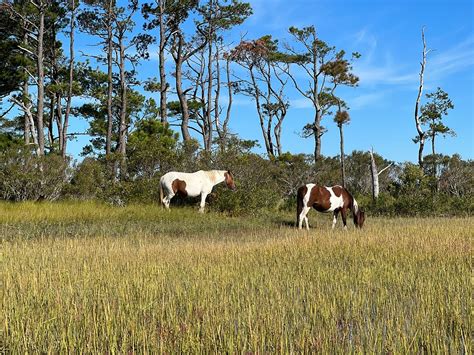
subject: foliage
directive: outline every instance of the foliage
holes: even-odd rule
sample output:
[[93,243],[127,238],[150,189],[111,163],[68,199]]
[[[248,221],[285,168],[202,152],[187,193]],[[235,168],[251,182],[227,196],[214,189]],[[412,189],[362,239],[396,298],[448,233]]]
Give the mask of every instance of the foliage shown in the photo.
[[170,163],[176,158],[176,149],[178,134],[174,132],[166,125],[162,124],[156,117],[154,118],[150,117],[142,119],[136,122],[135,127],[128,140],[128,172],[132,179],[137,178],[152,178],[158,173],[162,171],[167,171],[171,169]]
[[1,199],[10,201],[43,200],[55,200],[59,198],[67,181],[67,163],[59,156],[52,154],[41,157],[34,156],[29,149],[16,145],[1,151],[0,152],[0,195]]
[[455,108],[447,93],[438,87],[436,92],[426,94],[426,96],[429,101],[421,107],[421,111],[420,122],[429,126],[429,128],[426,133],[433,139],[437,135],[444,135],[442,136],[450,135],[454,136],[456,133],[442,122],[443,116],[447,115],[449,110]]
[[107,184],[107,176],[104,164],[97,159],[86,157],[81,163],[76,166],[70,183],[66,191],[65,196],[80,199],[85,199],[85,200],[98,198],[101,192]]

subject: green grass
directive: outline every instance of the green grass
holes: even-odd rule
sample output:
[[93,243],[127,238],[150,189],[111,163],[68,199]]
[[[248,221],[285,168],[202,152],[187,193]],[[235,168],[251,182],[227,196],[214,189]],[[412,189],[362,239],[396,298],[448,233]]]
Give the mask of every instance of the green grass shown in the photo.
[[92,203],[24,204],[0,204],[1,316],[0,350],[11,353],[58,352],[208,352],[318,352],[472,353],[471,259],[473,218],[399,219],[368,218],[364,231],[355,230],[351,223],[348,231],[330,230],[331,216],[310,213],[311,232],[297,231],[291,226],[293,214],[270,214],[266,216],[231,218],[212,213],[200,215],[194,209],[175,209],[168,213],[155,206],[133,206],[118,208]]

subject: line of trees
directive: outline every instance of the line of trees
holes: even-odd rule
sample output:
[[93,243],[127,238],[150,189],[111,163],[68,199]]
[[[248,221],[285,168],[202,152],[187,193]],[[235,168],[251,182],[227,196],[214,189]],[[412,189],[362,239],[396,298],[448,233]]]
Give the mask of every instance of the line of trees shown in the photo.
[[[286,92],[290,83],[314,105],[314,121],[304,127],[304,136],[314,136],[314,158],[316,162],[321,158],[321,138],[326,130],[321,124],[322,118],[342,101],[335,93],[337,86],[357,86],[358,79],[352,72],[351,62],[360,56],[355,52],[349,60],[345,53],[319,39],[314,26],[288,29],[292,45],[286,42],[282,45],[269,35],[253,40],[242,39],[236,46],[226,42],[226,36],[232,28],[243,23],[253,13],[250,4],[238,0],[178,1],[157,0],[151,3],[134,0],[121,7],[115,0],[59,0],[11,0],[2,2],[0,9],[2,44],[2,78],[9,79],[2,85],[0,96],[23,113],[22,117],[14,117],[17,132],[22,131],[25,144],[33,146],[38,156],[56,151],[66,158],[68,140],[78,133],[87,133],[93,137],[92,144],[85,149],[84,154],[94,152],[109,158],[114,154],[122,157],[120,164],[121,176],[126,176],[125,156],[128,136],[136,121],[142,117],[146,105],[142,90],[137,90],[138,86],[159,94],[159,103],[153,100],[146,103],[157,107],[157,120],[179,127],[183,141],[190,143],[197,136],[205,151],[210,151],[214,143],[224,145],[231,134],[229,130],[233,97],[237,93],[250,96],[254,100],[267,154],[273,158],[284,152],[281,142],[283,123],[290,105]],[[137,66],[148,57],[151,43],[157,43],[159,65],[156,76],[145,82],[137,81]],[[74,42],[77,31],[86,34],[97,50],[93,54],[81,52],[82,62],[77,61]],[[70,116],[88,119],[91,126],[87,132],[69,132]],[[145,21],[142,30],[138,29],[133,19],[140,11]],[[73,107],[73,97],[89,97],[89,103]],[[293,72],[298,69],[304,71],[306,78],[299,80]],[[59,37],[69,42],[69,54],[65,51]],[[236,65],[244,69],[234,73]]]
[[[340,87],[357,87],[360,79],[354,74],[352,64],[361,56],[357,52],[349,54],[320,39],[314,26],[288,28],[288,38],[278,40],[269,35],[254,39],[241,38],[236,44],[230,42],[229,34],[234,27],[242,24],[252,13],[251,5],[239,0],[155,0],[151,2],[135,0],[121,3],[114,0],[5,0],[0,5],[0,144],[2,149],[15,144],[24,147],[38,158],[55,155],[68,164],[68,141],[82,134],[90,136],[90,143],[84,147],[82,154],[104,161],[111,181],[126,181],[145,176],[150,178],[170,165],[170,156],[183,160],[185,155],[194,156],[199,145],[210,166],[216,149],[225,154],[237,141],[239,147],[245,146],[229,128],[235,95],[245,95],[253,100],[267,157],[277,163],[286,157],[281,138],[284,131],[284,121],[290,108],[288,90],[292,88],[311,103],[314,110],[313,119],[302,128],[302,135],[314,140],[313,164],[315,173],[322,168],[321,140],[327,129],[323,124],[323,118],[332,117],[340,135],[339,180],[343,185],[350,184],[346,175],[343,126],[350,123],[349,107],[340,94]],[[423,80],[428,55],[423,28],[422,35],[423,46],[419,88],[415,108],[417,136],[414,140],[419,146],[419,167],[426,170],[427,163],[423,156],[425,141],[431,139],[433,153],[427,158],[431,176],[439,177],[438,164],[442,164],[442,156],[435,153],[435,138],[441,135],[454,135],[453,131],[443,124],[443,118],[454,106],[447,93],[440,88],[427,95],[423,105]],[[138,79],[139,66],[152,55],[152,48],[157,51],[158,64],[156,75],[144,81]],[[89,126],[86,132],[70,132],[71,120],[87,119]],[[77,53],[76,40],[78,33],[90,43],[91,51]],[[379,174],[374,158],[371,163],[374,196]],[[179,158],[173,151],[178,145],[184,153]],[[134,21],[138,16],[144,19],[140,29]],[[36,167],[44,173],[45,164],[42,160]],[[181,134],[181,142],[177,142],[175,127]]]

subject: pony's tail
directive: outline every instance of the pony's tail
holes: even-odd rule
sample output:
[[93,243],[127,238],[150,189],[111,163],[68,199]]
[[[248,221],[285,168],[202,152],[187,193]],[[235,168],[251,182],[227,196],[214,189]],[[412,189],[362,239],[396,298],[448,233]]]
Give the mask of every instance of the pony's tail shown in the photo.
[[159,190],[160,188],[160,204],[163,208],[164,204],[163,200],[164,196],[164,193],[163,188],[162,181],[160,178],[159,186],[160,184]]
[[299,226],[300,219],[300,215],[303,210],[304,205],[304,201],[303,201],[305,193],[304,192],[304,188],[307,186],[303,186],[299,188],[297,192],[297,203],[296,222],[296,228],[300,227]]

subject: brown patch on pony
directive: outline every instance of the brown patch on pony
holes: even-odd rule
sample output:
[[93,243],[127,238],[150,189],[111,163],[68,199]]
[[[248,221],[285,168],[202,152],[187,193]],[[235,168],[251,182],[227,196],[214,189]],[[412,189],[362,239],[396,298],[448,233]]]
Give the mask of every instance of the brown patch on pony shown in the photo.
[[325,187],[316,185],[311,189],[309,199],[307,205],[308,207],[312,207],[318,211],[321,212],[327,211],[331,206],[330,201],[331,194]]
[[337,197],[340,197],[343,192],[343,188],[340,186],[333,186],[332,189],[334,193]]
[[186,182],[182,180],[176,179],[172,182],[172,187],[174,194],[176,194],[182,197],[187,197],[188,194],[186,190]]
[[214,184],[216,183],[216,176],[214,172],[215,171],[205,171],[205,172],[208,176],[211,182]]

